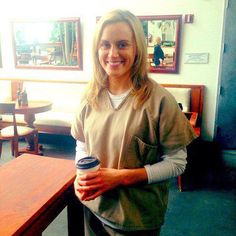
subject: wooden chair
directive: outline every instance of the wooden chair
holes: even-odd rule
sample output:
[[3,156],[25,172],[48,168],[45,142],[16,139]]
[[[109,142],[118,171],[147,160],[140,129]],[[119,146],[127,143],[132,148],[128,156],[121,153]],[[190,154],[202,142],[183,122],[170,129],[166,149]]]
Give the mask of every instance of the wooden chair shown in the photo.
[[7,140],[11,141],[11,146],[12,156],[16,157],[20,155],[20,154],[24,152],[19,150],[19,140],[20,138],[24,138],[29,140],[33,139],[34,146],[34,150],[28,152],[38,155],[38,131],[35,129],[25,126],[17,126],[16,122],[15,111],[15,103],[0,103],[0,114],[3,115],[11,115],[12,117],[12,125],[4,128],[0,131],[0,156],[1,158],[2,146],[2,142],[3,140]]

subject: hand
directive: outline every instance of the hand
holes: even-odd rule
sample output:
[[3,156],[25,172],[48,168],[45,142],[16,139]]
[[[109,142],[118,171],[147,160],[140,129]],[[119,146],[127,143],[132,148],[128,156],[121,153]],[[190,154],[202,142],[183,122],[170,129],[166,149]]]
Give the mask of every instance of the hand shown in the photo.
[[147,174],[145,168],[131,169],[123,169],[119,170],[110,168],[100,168],[97,172],[92,172],[82,175],[78,175],[74,182],[75,193],[78,198],[82,201],[87,201],[92,200],[106,192],[120,185],[129,186],[141,182],[147,181]]
[[75,180],[74,184],[76,196],[81,200],[83,200],[87,201],[92,200],[101,195],[105,192],[114,188],[121,184],[122,175],[120,170],[108,168],[100,168],[99,170],[95,172],[91,172],[77,177]]
[[89,192],[87,191],[88,192],[80,190],[79,191],[79,186],[78,182],[79,180],[79,176],[77,176],[74,182],[74,186],[75,194],[78,198],[78,199],[82,201],[85,197],[86,198],[87,195],[88,197]]

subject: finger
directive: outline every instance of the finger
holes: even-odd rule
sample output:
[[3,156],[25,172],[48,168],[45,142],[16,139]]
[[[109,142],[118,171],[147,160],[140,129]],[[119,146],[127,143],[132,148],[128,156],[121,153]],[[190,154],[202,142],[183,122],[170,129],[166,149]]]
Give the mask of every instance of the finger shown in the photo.
[[80,186],[87,186],[96,185],[100,185],[98,184],[102,185],[102,183],[103,183],[101,178],[92,178],[94,179],[86,180],[79,180],[78,183]]
[[78,190],[81,191],[97,191],[99,189],[103,189],[103,185],[99,184],[93,184],[95,185],[91,185],[87,186],[89,185],[81,186],[82,185],[78,186]]
[[94,171],[96,172],[90,172],[79,176],[79,180],[89,180],[95,178],[99,175],[98,171]]

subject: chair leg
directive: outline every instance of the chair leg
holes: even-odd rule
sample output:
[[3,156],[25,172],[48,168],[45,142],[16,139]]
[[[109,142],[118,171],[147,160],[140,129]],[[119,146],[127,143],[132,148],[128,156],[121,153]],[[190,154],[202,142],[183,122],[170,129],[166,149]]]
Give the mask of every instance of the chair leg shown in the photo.
[[178,183],[179,191],[182,192],[183,190],[182,182],[181,177],[181,175],[179,175],[178,178]]
[[15,151],[14,142],[16,141],[12,140],[11,141],[11,153],[13,157],[14,155],[14,149]]
[[39,153],[38,140],[38,131],[36,131],[34,135],[34,154],[38,155]]
[[14,156],[15,158],[19,156],[19,146],[18,139],[15,139],[14,142]]
[[0,157],[1,159],[2,147],[2,141],[0,141]]

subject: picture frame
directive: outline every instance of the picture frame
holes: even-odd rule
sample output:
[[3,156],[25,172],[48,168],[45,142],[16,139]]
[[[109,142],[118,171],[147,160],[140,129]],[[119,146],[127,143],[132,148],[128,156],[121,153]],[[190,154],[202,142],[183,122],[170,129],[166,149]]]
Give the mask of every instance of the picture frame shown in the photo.
[[[155,16],[139,16],[143,27],[147,45],[147,60],[148,68],[149,72],[154,73],[179,73],[179,63],[180,41],[180,36],[182,19],[182,15],[157,15]],[[162,50],[164,56],[162,60],[159,59],[160,64],[156,63],[155,65],[155,60],[154,55],[157,50],[155,51],[156,41],[160,40],[159,47],[159,51]]]
[[12,30],[12,36],[15,64],[15,68],[30,69],[52,69],[75,70],[82,70],[82,61],[80,23],[80,18],[63,18],[65,19],[33,20],[16,20],[11,22]]

